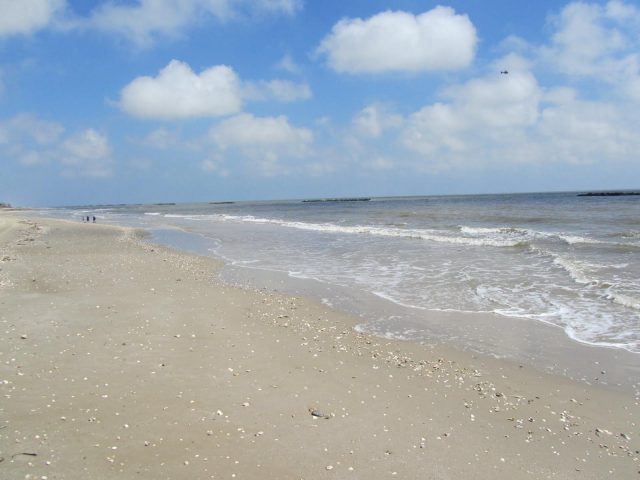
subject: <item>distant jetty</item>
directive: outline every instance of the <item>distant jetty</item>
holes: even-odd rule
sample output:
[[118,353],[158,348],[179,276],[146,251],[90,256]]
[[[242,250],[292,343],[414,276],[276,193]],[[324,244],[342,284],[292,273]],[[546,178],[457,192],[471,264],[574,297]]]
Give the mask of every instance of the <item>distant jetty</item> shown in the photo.
[[177,203],[170,202],[168,202],[163,203],[155,203],[152,205],[157,206],[175,206],[176,204]]
[[363,202],[370,201],[372,198],[361,197],[363,198],[336,198],[320,199],[316,199],[302,200],[303,203],[313,203],[336,202]]
[[640,196],[640,191],[626,192],[615,191],[611,192],[593,192],[581,193],[576,196],[580,197],[598,197],[621,196]]
[[230,201],[221,201],[217,202],[208,202],[209,204],[214,205],[222,205],[233,204],[236,202]]

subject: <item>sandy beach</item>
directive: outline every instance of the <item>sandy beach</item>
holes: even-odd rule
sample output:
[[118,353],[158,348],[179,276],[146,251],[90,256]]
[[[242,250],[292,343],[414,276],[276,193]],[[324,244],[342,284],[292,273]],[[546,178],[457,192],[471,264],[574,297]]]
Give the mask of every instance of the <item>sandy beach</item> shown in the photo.
[[0,212],[0,478],[17,479],[145,478],[150,479],[295,479],[338,478],[371,479],[396,478],[419,479],[565,479],[640,478],[639,401],[633,393],[607,389],[544,373],[528,366],[462,352],[446,346],[426,346],[368,336],[354,331],[355,319],[308,299],[288,297],[274,291],[232,287],[217,281],[215,260],[186,254],[143,242],[141,232],[103,225],[22,218],[20,212]]

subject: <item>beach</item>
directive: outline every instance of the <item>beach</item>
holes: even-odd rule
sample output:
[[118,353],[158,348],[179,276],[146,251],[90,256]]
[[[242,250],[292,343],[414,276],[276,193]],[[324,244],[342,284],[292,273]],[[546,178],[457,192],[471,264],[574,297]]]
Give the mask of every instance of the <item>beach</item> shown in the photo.
[[[359,320],[309,298],[291,296],[268,288],[239,287],[221,283],[216,274],[220,264],[212,258],[183,253],[146,242],[141,231],[113,226],[27,217],[18,212],[0,212],[0,388],[0,478],[93,478],[246,478],[316,479],[323,478],[519,479],[524,478],[638,478],[640,450],[638,438],[639,402],[636,392],[591,385],[537,370],[529,365],[461,351],[443,343],[426,345],[368,335],[353,329]],[[607,378],[606,369],[593,374]]]

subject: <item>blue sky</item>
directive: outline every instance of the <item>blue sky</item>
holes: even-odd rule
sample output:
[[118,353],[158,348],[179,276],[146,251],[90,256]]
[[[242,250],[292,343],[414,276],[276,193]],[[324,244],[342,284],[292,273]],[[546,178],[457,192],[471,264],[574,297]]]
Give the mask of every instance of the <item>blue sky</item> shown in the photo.
[[0,0],[0,200],[24,206],[297,198],[326,196],[443,194],[631,188],[640,186],[640,6],[623,0],[574,2],[501,0],[434,2],[427,1],[181,0],[82,1],[76,0]]

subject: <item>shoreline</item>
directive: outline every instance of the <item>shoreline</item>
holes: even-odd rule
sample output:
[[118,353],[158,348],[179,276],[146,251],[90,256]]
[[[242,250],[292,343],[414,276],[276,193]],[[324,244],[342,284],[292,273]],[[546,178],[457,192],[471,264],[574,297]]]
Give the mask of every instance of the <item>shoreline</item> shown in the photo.
[[[233,265],[214,254],[206,255],[208,244],[200,236],[176,227],[169,230],[148,230],[146,241],[184,252],[216,259],[221,265],[217,276],[222,282],[242,288],[262,288],[266,285],[276,285],[279,291],[287,295],[307,297],[354,318],[361,332],[384,338],[429,345],[449,345],[455,349],[483,356],[488,356],[530,366],[547,373],[559,374],[584,383],[634,393],[640,392],[640,355],[621,348],[590,344],[571,338],[562,327],[551,323],[526,317],[516,317],[490,312],[469,312],[418,310],[403,306],[373,294],[363,292],[354,296],[349,289],[327,284],[313,279],[293,277],[287,273],[253,267],[249,265]],[[333,297],[341,297],[342,303],[322,302]],[[403,320],[399,322],[384,320],[397,317],[400,313]],[[371,318],[381,318],[372,323]]]
[[10,477],[55,478],[119,478],[136,475],[146,478],[394,478],[634,478],[638,469],[638,399],[629,394],[582,384],[508,361],[479,356],[443,346],[427,346],[366,335],[352,330],[357,320],[311,300],[263,290],[239,289],[219,282],[213,273],[218,262],[138,241],[138,235],[126,228],[42,219],[19,220],[19,215],[0,214],[0,291],[2,336],[0,346],[3,403],[0,407],[0,469]]

